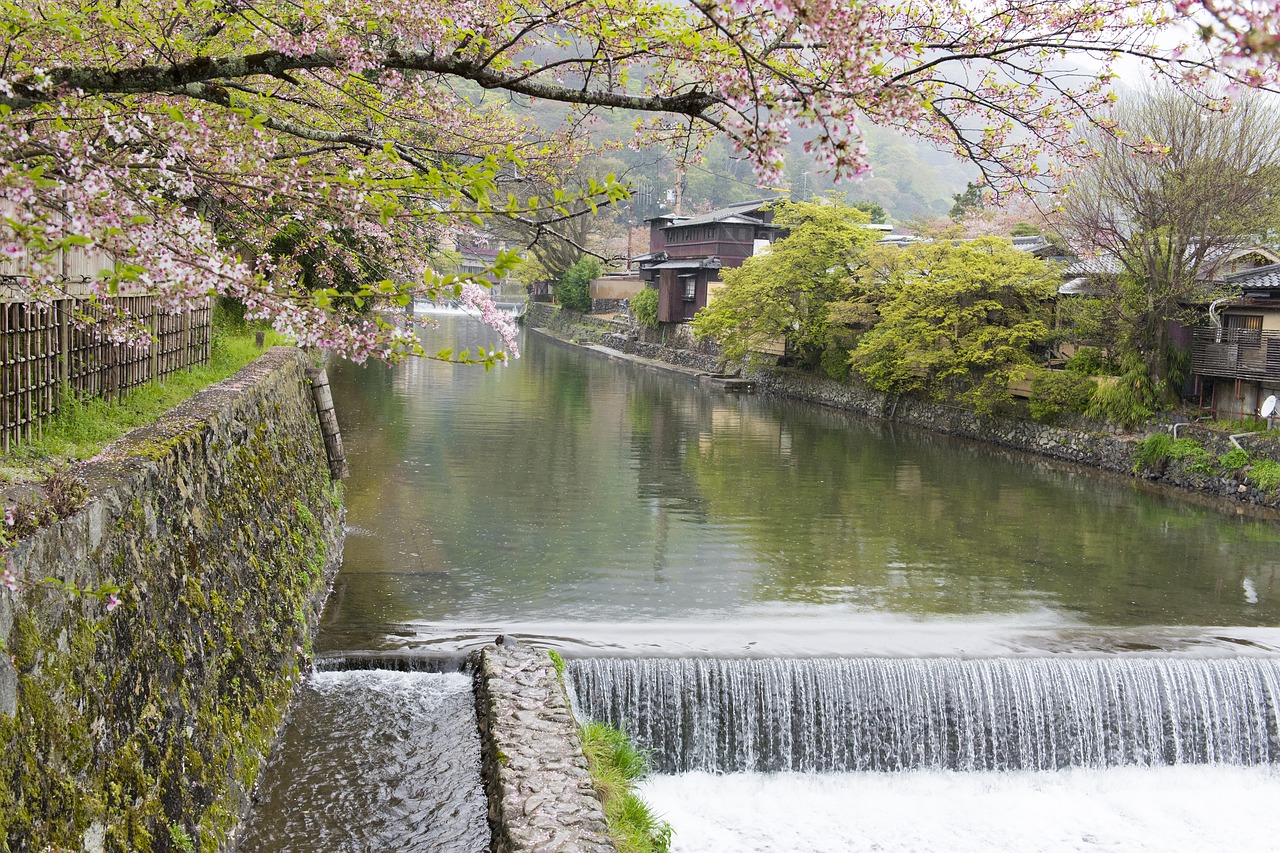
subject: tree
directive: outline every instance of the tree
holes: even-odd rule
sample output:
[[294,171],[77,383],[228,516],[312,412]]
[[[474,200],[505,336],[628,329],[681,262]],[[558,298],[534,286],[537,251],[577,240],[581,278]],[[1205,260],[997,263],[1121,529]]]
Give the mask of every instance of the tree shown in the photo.
[[953,204],[948,215],[953,221],[958,223],[970,216],[983,210],[984,206],[981,183],[969,182],[964,192],[953,195]]
[[827,305],[848,297],[861,252],[878,238],[880,233],[867,228],[868,214],[843,204],[819,202],[780,202],[774,206],[774,224],[789,229],[788,235],[776,241],[768,253],[748,259],[742,267],[723,271],[724,291],[694,317],[692,328],[697,338],[711,337],[721,345],[727,360],[737,361],[771,341],[784,337],[802,362],[814,363],[828,344]]
[[[585,148],[581,124],[601,108],[652,112],[636,141],[643,146],[719,133],[767,179],[776,178],[791,127],[811,135],[810,147],[836,176],[853,177],[867,170],[860,122],[896,127],[969,157],[995,189],[1037,183],[1045,153],[1073,154],[1071,127],[1107,121],[1110,52],[1152,56],[1164,74],[1192,86],[1221,63],[1158,42],[1171,13],[1155,0],[1107,0],[1079,5],[1042,0],[853,3],[747,0],[675,4],[653,0],[412,0],[0,0],[0,202],[0,251],[29,271],[28,290],[39,299],[58,284],[53,259],[62,247],[89,245],[112,253],[119,262],[99,285],[103,293],[134,281],[158,288],[162,304],[176,310],[212,292],[233,296],[298,340],[360,358],[422,352],[415,335],[345,311],[330,287],[304,288],[297,259],[265,250],[288,220],[301,221],[323,246],[311,275],[327,280],[326,260],[354,253],[388,268],[389,278],[364,287],[354,301],[377,297],[405,304],[416,291],[452,291],[501,325],[477,279],[440,276],[431,262],[444,233],[504,218],[549,235],[577,215],[623,198],[626,188],[613,179],[544,197],[515,192],[528,177],[565,172]],[[570,114],[555,129],[539,129],[511,104],[562,104]],[[1233,79],[1262,84],[1273,68],[1225,69]],[[1061,60],[1073,53],[1102,60],[1092,76]]]
[[601,271],[599,263],[593,258],[582,257],[564,274],[554,288],[554,294],[558,302],[567,309],[583,313],[589,312],[591,308],[590,281],[599,276]]
[[1032,364],[1031,348],[1048,340],[1048,306],[1059,281],[1058,270],[1015,248],[1006,240],[989,237],[957,244],[946,240],[891,250],[879,266],[868,271],[863,301],[874,308],[879,320],[860,339],[850,358],[854,371],[875,388],[893,395],[919,391],[940,399],[956,399],[978,411],[987,411],[1010,398],[1006,387],[1015,370]]
[[1076,174],[1066,191],[1058,224],[1066,239],[1078,249],[1101,256],[1117,270],[1103,299],[1118,322],[1120,349],[1140,355],[1157,390],[1171,393],[1165,382],[1169,374],[1168,321],[1187,319],[1186,305],[1204,301],[1208,295],[1202,279],[1229,250],[1255,244],[1280,224],[1280,151],[1274,143],[1280,132],[1280,115],[1253,98],[1242,99],[1226,114],[1209,114],[1171,92],[1163,91],[1147,98],[1122,104],[1116,117],[1134,134],[1163,142],[1154,153],[1137,157],[1107,134],[1096,132],[1086,135],[1098,157]]
[[1230,64],[1242,66],[1248,81],[1255,82],[1267,79],[1275,70],[1275,64],[1280,54],[1280,7],[1268,0],[1174,0],[1177,11],[1192,18],[1200,27],[1201,39],[1210,50],[1220,55]]
[[853,201],[850,206],[867,214],[872,224],[887,224],[889,218],[887,213],[883,206],[878,202],[874,201]]

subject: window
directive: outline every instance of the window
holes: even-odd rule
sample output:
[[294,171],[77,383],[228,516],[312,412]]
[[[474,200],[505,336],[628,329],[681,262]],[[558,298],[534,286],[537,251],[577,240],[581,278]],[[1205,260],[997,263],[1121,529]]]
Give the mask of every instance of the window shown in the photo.
[[686,301],[693,301],[696,297],[696,276],[693,275],[679,276],[683,289],[683,299]]
[[1227,341],[1237,343],[1242,346],[1256,347],[1261,345],[1262,315],[1246,315],[1228,314],[1223,317],[1224,327],[1227,332]]

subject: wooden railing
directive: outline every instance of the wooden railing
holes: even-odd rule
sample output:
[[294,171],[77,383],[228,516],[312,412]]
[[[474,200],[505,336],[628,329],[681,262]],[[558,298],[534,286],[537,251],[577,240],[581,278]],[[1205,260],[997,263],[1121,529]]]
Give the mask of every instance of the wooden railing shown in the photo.
[[1192,371],[1200,376],[1252,380],[1280,380],[1280,331],[1264,331],[1197,327],[1192,330]]
[[211,307],[208,302],[194,311],[174,315],[160,311],[152,295],[115,296],[113,306],[146,323],[154,339],[148,348],[111,343],[77,318],[102,315],[85,300],[66,296],[46,304],[4,299],[0,293],[0,443],[7,454],[14,445],[30,439],[56,413],[65,393],[116,401],[127,390],[209,360],[211,341]]

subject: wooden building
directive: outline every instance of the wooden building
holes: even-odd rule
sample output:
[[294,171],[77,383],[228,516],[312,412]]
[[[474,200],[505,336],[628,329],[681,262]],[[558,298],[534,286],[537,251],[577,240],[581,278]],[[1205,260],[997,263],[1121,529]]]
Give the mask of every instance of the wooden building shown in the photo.
[[1196,389],[1204,407],[1210,407],[1218,417],[1240,417],[1257,414],[1259,406],[1270,395],[1280,396],[1280,262],[1228,276],[1222,284],[1239,294],[1213,301],[1209,313],[1209,321],[1191,329],[1192,370],[1195,376]]
[[697,311],[706,305],[723,268],[738,268],[749,258],[759,253],[781,235],[782,229],[772,224],[772,211],[768,209],[769,200],[759,200],[737,204],[695,216],[664,215],[646,220],[650,227],[649,253],[631,260],[639,266],[641,278],[659,290],[659,322],[684,322],[693,318]]

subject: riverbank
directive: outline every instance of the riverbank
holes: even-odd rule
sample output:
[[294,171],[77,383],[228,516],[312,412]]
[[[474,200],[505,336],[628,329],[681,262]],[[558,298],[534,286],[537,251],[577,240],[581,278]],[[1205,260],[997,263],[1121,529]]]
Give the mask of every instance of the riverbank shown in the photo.
[[23,539],[9,551],[5,588],[0,588],[0,841],[0,850],[231,850],[250,792],[307,662],[322,603],[341,557],[343,511],[340,488],[331,479],[301,352],[278,346],[226,381],[204,389],[148,426],[131,433],[70,470],[88,492],[85,505]]
[[[1140,450],[1144,439],[1167,428],[1154,425],[1144,432],[1131,433],[1103,424],[1050,425],[1022,419],[985,416],[957,407],[913,397],[888,395],[860,385],[784,368],[766,367],[746,371],[761,394],[810,403],[1094,469],[1199,496],[1236,509],[1280,510],[1280,489],[1250,471],[1258,463],[1280,461],[1280,442],[1267,434],[1240,437],[1245,456],[1231,453],[1235,449],[1226,434],[1191,423],[1179,429],[1179,437],[1194,441],[1189,452],[1147,459]],[[694,340],[685,325],[658,333],[636,328],[622,315],[604,318],[561,311],[552,305],[533,305],[524,320],[528,327],[605,355],[692,378],[721,370],[723,362],[714,347]]]

